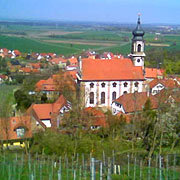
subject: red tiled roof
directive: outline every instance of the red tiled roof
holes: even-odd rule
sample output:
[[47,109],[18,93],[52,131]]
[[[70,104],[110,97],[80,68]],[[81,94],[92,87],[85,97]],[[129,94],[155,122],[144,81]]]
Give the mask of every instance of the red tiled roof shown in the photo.
[[17,56],[20,56],[21,54],[22,53],[18,50],[14,50],[14,54]]
[[89,107],[84,109],[86,113],[87,113],[92,116],[93,120],[94,121],[90,123],[93,123],[90,125],[99,126],[105,127],[107,125],[106,122],[105,114],[101,111],[96,108],[92,107]]
[[159,76],[163,76],[164,70],[163,69],[151,68],[145,68],[145,73],[146,71],[145,77],[148,78],[157,78]]
[[41,80],[36,83],[36,90],[39,91],[44,91],[42,90],[49,91],[54,91],[55,90],[55,86],[53,78],[49,78],[46,80]]
[[122,105],[123,105],[124,111],[127,113],[135,112],[140,111],[142,111],[145,104],[148,99],[149,98],[151,102],[152,109],[156,109],[158,106],[158,102],[156,98],[157,97],[151,96],[153,95],[148,96],[147,93],[148,92],[143,92],[139,93],[133,93],[125,94],[121,96],[113,102],[116,102]]
[[59,64],[60,62],[65,63],[67,62],[67,60],[60,57],[61,58],[55,58],[50,60],[51,63],[55,64]]
[[73,57],[69,59],[67,60],[69,60],[71,65],[75,64],[75,66],[78,62],[77,58]]
[[172,79],[155,79],[149,83],[149,87],[152,88],[158,84],[159,84],[159,83],[163,85],[167,88],[175,88],[180,87],[177,82],[178,81],[176,81]]
[[32,63],[28,64],[33,68],[36,69],[40,69],[41,65],[40,63]]
[[20,68],[20,70],[26,73],[30,73],[31,72],[31,68],[23,67],[25,68]]
[[39,119],[51,119],[52,108],[52,104],[34,104],[32,107]]
[[39,120],[47,119],[51,119],[51,118],[54,113],[57,114],[58,114],[61,108],[67,104],[67,102],[63,95],[60,95],[59,97],[54,103],[50,104],[33,104],[31,108],[30,109],[32,108],[33,110],[36,114]]
[[[0,139],[2,138],[4,140],[9,140],[22,139],[19,137],[17,136],[16,129],[21,127],[25,128],[25,136],[21,138],[31,138],[32,137],[31,122],[30,116],[22,116],[20,117],[11,117],[7,119],[0,119],[0,125],[1,127],[6,126],[3,131],[3,127],[2,129]],[[6,132],[5,128],[8,128],[8,132]],[[3,122],[6,121],[5,123]]]
[[97,60],[89,59],[83,59],[82,62],[82,80],[144,80],[143,72],[142,67],[135,67],[132,62],[131,59],[119,59],[105,60],[95,59]]

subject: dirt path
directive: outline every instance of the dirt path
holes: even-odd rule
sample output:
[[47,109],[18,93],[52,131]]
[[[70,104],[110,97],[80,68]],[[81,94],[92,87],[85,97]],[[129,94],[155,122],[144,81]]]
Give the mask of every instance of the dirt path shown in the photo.
[[67,41],[63,40],[43,40],[44,42],[57,43],[73,44],[86,45],[94,45],[107,46],[108,47],[117,45],[117,43],[113,43],[99,42],[94,42],[90,41],[92,42],[87,41],[77,40],[65,40]]
[[146,43],[147,46],[151,46],[160,47],[170,47],[170,45],[169,44],[165,44],[155,43]]

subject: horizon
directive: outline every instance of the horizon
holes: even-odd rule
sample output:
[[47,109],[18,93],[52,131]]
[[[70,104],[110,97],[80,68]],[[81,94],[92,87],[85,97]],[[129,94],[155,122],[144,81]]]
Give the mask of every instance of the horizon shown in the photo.
[[0,21],[7,19],[12,20],[37,21],[51,21],[84,22],[121,23],[122,24],[135,24],[137,21],[137,15],[140,11],[141,15],[142,24],[167,24],[178,25],[180,24],[179,17],[180,13],[177,7],[180,6],[180,2],[176,0],[172,0],[170,3],[168,0],[153,0],[150,2],[145,2],[142,0],[136,0],[135,2],[132,0],[86,0],[86,3],[82,0],[78,0],[75,2],[72,0],[61,0],[61,3],[57,0],[49,1],[51,0],[38,0],[40,1],[32,0],[29,2],[22,0],[16,0],[16,3],[12,5],[12,0],[3,0],[0,2],[1,10]]

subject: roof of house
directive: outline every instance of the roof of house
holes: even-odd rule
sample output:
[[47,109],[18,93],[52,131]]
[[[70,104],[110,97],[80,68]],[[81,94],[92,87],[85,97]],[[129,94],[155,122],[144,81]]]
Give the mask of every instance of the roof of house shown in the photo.
[[[7,119],[5,119],[1,118],[0,121],[0,127],[2,128],[0,139],[2,138],[4,140],[14,140],[24,138],[31,138],[32,136],[31,124],[31,120],[30,116],[23,116],[19,117],[11,117]],[[23,128],[25,129],[25,133],[24,137],[18,137],[16,132],[16,128],[17,129],[19,128]],[[8,127],[8,132],[6,132],[6,128]],[[3,129],[3,126],[7,126],[5,127]]]
[[58,58],[54,58],[49,61],[54,64],[59,64],[60,62],[65,63],[67,62],[67,60],[60,57]]
[[160,83],[161,84],[167,88],[175,88],[180,87],[177,82],[178,81],[176,81],[172,79],[155,79],[149,83],[149,87],[152,88],[158,84]]
[[70,62],[70,64],[77,64],[78,62],[77,58],[73,57],[67,60],[71,61]]
[[123,106],[125,113],[129,113],[143,110],[145,104],[148,99],[150,99],[151,103],[152,109],[156,109],[158,106],[158,102],[155,96],[150,95],[148,96],[147,92],[142,92],[140,93],[133,93],[125,94],[121,96],[113,102],[115,102],[121,104]]
[[35,88],[36,86],[36,91],[54,91],[55,90],[55,86],[53,78],[49,77],[51,78],[49,78],[46,80],[41,80],[36,83]]
[[92,119],[91,125],[98,126],[106,127],[104,126],[108,125],[106,123],[106,118],[104,113],[100,110],[94,107],[87,107],[89,108],[85,108],[84,111],[90,115]]
[[64,106],[67,105],[67,100],[63,97],[65,96],[61,95],[59,97],[54,103],[50,104],[33,104],[31,107],[36,114],[39,120],[47,119],[51,119],[52,115],[52,114],[57,113],[59,113],[60,109]]
[[134,66],[131,60],[132,59],[120,59],[104,60],[98,59],[92,60],[94,59],[83,59],[82,62],[82,80],[91,80],[89,81],[96,80],[144,80],[143,70],[142,67],[138,67]]
[[151,68],[145,68],[145,73],[146,71],[145,76],[147,78],[157,78],[159,76],[163,76],[164,70],[163,69]]

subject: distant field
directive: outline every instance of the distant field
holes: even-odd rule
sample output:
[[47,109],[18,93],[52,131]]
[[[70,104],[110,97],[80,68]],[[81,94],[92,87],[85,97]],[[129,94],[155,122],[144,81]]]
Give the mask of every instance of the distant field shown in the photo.
[[81,51],[90,49],[99,48],[99,46],[83,45],[72,45],[71,43],[67,44],[62,43],[62,44],[49,43],[40,41],[35,39],[31,39],[20,37],[1,36],[0,37],[0,47],[4,48],[13,49],[17,49],[23,52],[29,53],[30,52],[52,52],[54,53],[67,55],[70,54],[81,52]]
[[[104,30],[101,28],[95,27],[97,28],[81,28],[73,24],[70,26],[36,26],[36,22],[32,25],[1,25],[0,34],[0,47],[11,49],[18,49],[22,52],[52,52],[58,54],[63,54],[67,56],[73,54],[78,54],[86,50],[95,50],[99,52],[108,51],[115,53],[119,53],[125,55],[129,54],[131,50],[131,45],[132,33],[127,31],[120,31],[117,29],[114,31]],[[158,36],[153,33],[146,33],[144,38],[146,42],[147,46],[147,51],[156,46],[172,50],[173,49],[180,50],[180,35],[162,34]]]

